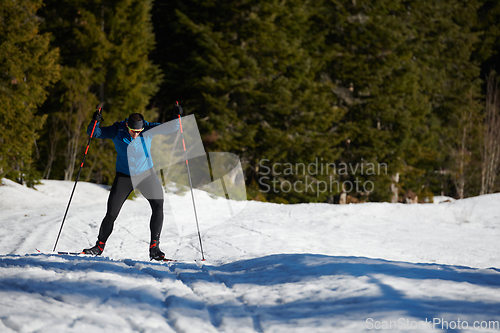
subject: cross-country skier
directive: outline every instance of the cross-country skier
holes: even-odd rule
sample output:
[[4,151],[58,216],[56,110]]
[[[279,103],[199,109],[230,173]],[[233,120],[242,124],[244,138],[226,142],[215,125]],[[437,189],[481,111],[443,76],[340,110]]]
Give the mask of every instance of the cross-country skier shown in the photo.
[[[160,260],[164,259],[164,254],[159,247],[159,240],[163,222],[163,189],[152,167],[151,160],[146,158],[135,158],[126,154],[130,147],[133,151],[150,150],[152,136],[148,136],[146,131],[161,124],[146,121],[141,113],[133,113],[123,121],[117,122],[110,126],[100,128],[96,125],[93,137],[103,139],[112,139],[117,152],[116,173],[110,192],[107,205],[107,212],[101,224],[96,246],[83,250],[84,254],[101,255],[104,249],[106,242],[112,231],[114,223],[125,201],[133,190],[135,186],[149,201],[152,212],[150,223],[151,238],[149,251],[150,259]],[[179,120],[174,120],[168,124],[163,134],[171,133],[179,130]],[[93,114],[93,118],[86,132],[90,134],[96,120],[98,124],[102,118],[100,113],[97,111]],[[178,104],[174,109],[174,117],[182,116],[183,110]],[[139,183],[131,181],[133,176],[137,179],[141,179]]]

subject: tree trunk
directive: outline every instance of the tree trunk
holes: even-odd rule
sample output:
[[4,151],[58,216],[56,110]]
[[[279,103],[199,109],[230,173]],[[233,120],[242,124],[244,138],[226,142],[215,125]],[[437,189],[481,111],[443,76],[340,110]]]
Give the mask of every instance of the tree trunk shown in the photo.
[[487,79],[487,88],[483,136],[482,159],[481,182],[481,195],[491,193],[494,191],[496,176],[499,171],[500,161],[500,117],[499,113],[500,109],[499,91],[498,86],[499,82],[496,76],[492,71]]
[[83,124],[83,117],[82,110],[83,106],[72,106],[70,112],[70,116],[67,122],[67,132],[68,140],[66,152],[66,166],[64,174],[64,180],[71,180],[74,172],[77,161],[76,162],[80,140],[82,124]]
[[391,184],[391,191],[393,194],[391,199],[391,203],[397,203],[398,201],[398,188],[396,184],[399,182],[399,173],[397,173],[391,177],[393,182]]
[[57,154],[57,146],[59,139],[59,134],[60,134],[58,126],[59,122],[59,118],[52,114],[51,116],[53,123],[51,127],[51,131],[49,133],[49,138],[48,157],[47,164],[42,178],[49,179],[53,162],[55,161]]

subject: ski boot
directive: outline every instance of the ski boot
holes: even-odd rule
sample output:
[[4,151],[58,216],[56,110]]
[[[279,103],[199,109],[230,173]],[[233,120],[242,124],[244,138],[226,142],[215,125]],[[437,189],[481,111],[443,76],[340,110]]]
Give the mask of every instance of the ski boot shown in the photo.
[[165,259],[165,255],[159,248],[159,241],[155,240],[152,240],[150,244],[149,252],[150,260],[160,260],[160,261]]
[[102,254],[103,250],[104,250],[105,244],[104,242],[98,240],[95,246],[88,249],[84,249],[83,252],[84,254],[88,254],[97,256]]

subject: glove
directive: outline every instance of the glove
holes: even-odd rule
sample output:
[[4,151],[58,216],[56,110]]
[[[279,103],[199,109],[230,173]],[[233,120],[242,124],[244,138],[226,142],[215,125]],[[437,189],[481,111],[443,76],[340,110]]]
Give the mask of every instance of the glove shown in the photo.
[[99,111],[95,111],[93,115],[93,116],[92,120],[94,121],[101,122],[99,121],[103,120],[101,113]]
[[181,106],[177,103],[174,107],[173,112],[173,119],[178,118],[179,114],[181,117],[183,113],[183,110]]

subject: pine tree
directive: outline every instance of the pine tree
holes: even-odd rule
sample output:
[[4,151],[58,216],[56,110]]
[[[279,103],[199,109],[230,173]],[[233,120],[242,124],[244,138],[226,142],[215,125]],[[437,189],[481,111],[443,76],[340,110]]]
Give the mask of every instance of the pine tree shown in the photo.
[[[474,53],[474,59],[480,62],[482,71],[481,78],[485,80],[488,75],[493,71],[500,73],[500,2],[493,0],[480,0],[479,3],[480,6],[477,11],[477,20],[472,21],[477,23],[476,24],[474,29],[480,33],[480,42]],[[486,83],[483,86],[483,93],[486,93]]]
[[484,83],[482,87],[482,92],[485,97],[483,102],[484,108],[481,131],[478,136],[482,138],[480,145],[482,152],[480,159],[482,163],[481,170],[481,183],[480,194],[496,192],[500,191],[500,182],[496,181],[496,187],[494,179],[500,179],[500,170],[495,173],[495,161],[498,156],[494,153],[499,150],[498,141],[498,125],[494,115],[498,113],[498,109],[495,105],[495,100],[498,100],[498,96],[495,96],[496,87],[500,70],[500,5],[499,1],[482,0],[479,7],[476,29],[480,34],[480,41],[474,56],[474,60],[478,61],[481,65],[481,77]]
[[451,147],[458,148],[461,141],[453,141],[461,130],[459,118],[465,121],[467,112],[477,113],[477,67],[469,61],[477,37],[471,30],[465,19],[467,11],[474,14],[475,6],[471,1],[467,6],[455,0],[434,2],[388,0],[384,1],[345,1],[332,3],[326,10],[326,24],[330,34],[327,40],[333,54],[328,71],[333,79],[340,87],[337,91],[347,111],[341,127],[349,136],[349,145],[342,157],[346,162],[357,164],[368,162],[388,165],[389,173],[370,178],[376,185],[370,200],[389,200],[391,196],[390,183],[399,178],[397,186],[427,195],[432,195],[429,187],[434,184],[429,177],[439,168],[450,169],[457,159],[450,155]]
[[[315,8],[306,1],[292,1],[232,1],[215,5],[211,3],[202,2],[190,5],[190,11],[183,11],[180,4],[176,11],[178,30],[187,36],[192,50],[183,62],[165,65],[175,68],[185,83],[183,93],[192,97],[186,101],[190,111],[196,114],[206,147],[213,151],[228,151],[238,154],[242,160],[251,197],[264,197],[268,200],[287,202],[325,201],[328,194],[316,191],[318,182],[327,182],[328,175],[296,171],[295,165],[307,165],[319,159],[327,163],[335,160],[339,152],[336,147],[340,139],[335,131],[335,122],[343,115],[335,105],[336,99],[332,92],[333,86],[329,80],[322,80],[321,73],[323,57],[319,51],[323,41],[323,34],[314,28]],[[166,71],[166,82],[174,82],[175,78]],[[274,166],[275,173],[268,173],[266,168]],[[306,182],[315,184],[306,189]]]
[[[457,197],[461,198],[479,194],[478,164],[474,162],[479,160],[478,126],[480,119],[481,107],[480,103],[481,93],[480,88],[481,84],[479,63],[473,59],[473,53],[478,45],[480,33],[474,31],[479,5],[478,1],[460,1],[450,0],[428,5],[419,2],[415,3],[415,8],[422,13],[419,17],[419,32],[424,37],[420,43],[422,47],[418,55],[422,65],[429,68],[427,86],[434,113],[443,125],[440,134],[441,146],[439,152],[445,156],[442,166],[449,171],[455,187]],[[433,19],[431,15],[441,19]]]
[[59,79],[58,50],[49,45],[50,38],[49,34],[40,34],[38,19],[35,14],[38,8],[42,5],[42,1],[32,0],[28,1],[5,1],[0,4],[0,85],[2,92],[0,96],[0,110],[2,121],[2,130],[0,136],[0,177],[8,177],[19,181],[28,180],[30,186],[37,177],[31,162],[36,155],[36,149],[37,131],[42,128],[45,118],[35,115],[38,106],[42,104],[47,97],[46,88]]
[[371,200],[389,200],[391,196],[389,184],[395,176],[401,175],[420,158],[427,156],[432,157],[432,147],[426,144],[432,135],[429,129],[432,124],[431,105],[422,88],[422,82],[426,78],[415,58],[414,42],[416,30],[412,23],[411,13],[406,2],[389,0],[376,2],[366,1],[345,1],[333,3],[325,8],[325,17],[329,35],[327,40],[332,54],[329,64],[328,72],[332,79],[338,86],[336,92],[342,100],[342,107],[348,110],[340,128],[349,136],[346,146],[346,150],[342,157],[343,162],[358,165],[365,163],[386,166],[381,174],[369,175],[350,175],[350,179],[357,178],[373,182],[375,191],[370,196]]
[[[364,0],[318,1],[313,4],[306,1],[234,1],[219,3],[191,0],[157,4],[155,25],[160,43],[155,59],[163,66],[166,77],[162,94],[155,99],[158,105],[168,105],[176,99],[184,99],[186,109],[197,114],[205,145],[212,150],[229,150],[237,153],[245,159],[247,182],[255,190],[266,186],[259,183],[259,158],[274,163],[308,163],[316,157],[339,164],[350,164],[358,171],[369,164],[378,166],[376,174],[349,172],[336,175],[337,179],[352,182],[373,183],[374,192],[370,194],[370,201],[391,201],[391,185],[402,191],[412,190],[422,197],[441,191],[466,195],[473,193],[477,153],[477,125],[480,106],[478,62],[471,58],[479,40],[475,16],[480,4],[476,1],[447,0],[432,2],[392,0],[370,1]],[[305,194],[268,193],[267,199],[278,201],[281,195],[289,202],[315,200]],[[284,180],[299,181],[301,177],[287,178],[280,176]]]
[[[157,92],[161,76],[157,67],[147,57],[155,45],[150,17],[151,1],[128,0],[116,1],[84,0],[46,1],[45,7],[39,14],[45,19],[44,30],[52,32],[54,37],[52,43],[61,48],[62,79],[51,92],[51,99],[43,106],[43,112],[49,114],[49,124],[44,145],[45,177],[70,179],[74,173],[87,139],[86,129],[92,114],[100,105],[103,109],[103,126],[108,126],[134,112],[144,112],[151,96]],[[114,149],[112,143],[98,140],[82,174],[84,179],[108,183],[112,181],[114,174]]]

